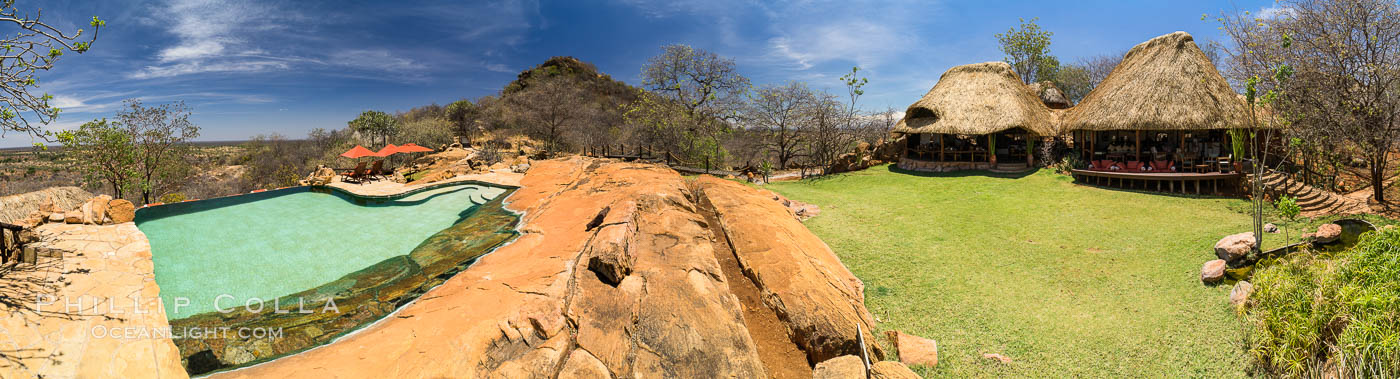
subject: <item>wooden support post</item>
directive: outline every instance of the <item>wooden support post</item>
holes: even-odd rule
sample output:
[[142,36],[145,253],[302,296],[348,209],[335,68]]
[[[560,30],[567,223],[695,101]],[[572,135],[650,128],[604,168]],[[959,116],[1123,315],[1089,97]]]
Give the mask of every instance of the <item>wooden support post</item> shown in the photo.
[[1185,158],[1185,142],[1184,138],[1185,132],[1183,131],[1177,131],[1179,136],[1180,143],[1177,148],[1178,160],[1177,164],[1181,169],[1181,171],[1185,171],[1186,167],[1185,167],[1183,162]]
[[988,162],[993,165],[996,165],[996,150],[995,141],[996,137],[994,132],[987,134],[988,140],[987,150],[988,156]]
[[939,162],[946,162],[945,156],[944,154],[945,150],[944,143],[944,135],[942,134],[936,133],[932,135],[936,135],[939,140],[939,151],[938,158]]
[[1135,159],[1140,162],[1142,161],[1141,156],[1141,130],[1135,130]]

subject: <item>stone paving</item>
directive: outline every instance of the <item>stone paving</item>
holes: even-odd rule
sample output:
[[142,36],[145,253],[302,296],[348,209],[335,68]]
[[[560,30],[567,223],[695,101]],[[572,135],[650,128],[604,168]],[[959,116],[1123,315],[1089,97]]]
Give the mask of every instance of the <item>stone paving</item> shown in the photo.
[[154,279],[149,243],[133,222],[114,225],[45,224],[35,229],[42,237],[40,247],[53,253],[42,256],[36,265],[9,266],[0,272],[0,344],[0,377],[91,378],[186,378],[178,352],[169,337],[169,325],[159,305],[159,289]]
[[[49,253],[39,258],[38,265],[0,266],[0,378],[21,377],[67,378],[188,378],[175,345],[170,338],[172,331],[159,303],[159,287],[155,283],[149,243],[133,222],[115,225],[46,224],[36,228],[42,239],[38,247]],[[488,173],[461,175],[448,180],[418,185],[407,185],[386,180],[359,184],[336,182],[329,185],[363,196],[390,196],[430,185],[472,181],[516,187],[524,175],[503,170]]]
[[514,187],[519,187],[524,174],[516,173],[506,170],[498,170],[483,174],[470,174],[460,175],[447,180],[421,184],[406,184],[394,182],[390,180],[379,180],[367,182],[360,184],[337,181],[327,184],[329,186],[348,191],[352,193],[364,196],[390,196],[423,187],[448,183],[475,181]]

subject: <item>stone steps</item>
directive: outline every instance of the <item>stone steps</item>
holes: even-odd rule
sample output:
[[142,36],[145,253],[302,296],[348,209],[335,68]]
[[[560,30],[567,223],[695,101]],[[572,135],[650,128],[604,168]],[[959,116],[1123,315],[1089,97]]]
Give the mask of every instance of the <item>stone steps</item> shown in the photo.
[[1274,173],[1266,173],[1262,180],[1266,194],[1277,196],[1282,196],[1286,195],[1295,198],[1304,216],[1314,216],[1332,214],[1349,214],[1370,213],[1370,207],[1362,201],[1346,197],[1292,180],[1285,175]]

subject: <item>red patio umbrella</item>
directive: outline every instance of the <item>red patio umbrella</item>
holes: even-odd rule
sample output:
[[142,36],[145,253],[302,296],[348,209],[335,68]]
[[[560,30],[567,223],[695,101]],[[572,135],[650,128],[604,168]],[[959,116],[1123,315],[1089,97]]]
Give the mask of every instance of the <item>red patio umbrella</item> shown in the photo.
[[376,153],[360,145],[353,146],[353,148],[346,152],[341,154],[340,156],[355,159],[368,156],[375,156]]
[[380,157],[386,157],[400,152],[399,147],[392,144],[388,144],[377,152],[373,153],[373,156]]
[[432,149],[428,148],[417,145],[413,143],[408,143],[398,146],[397,152],[404,153],[429,152],[435,151]]

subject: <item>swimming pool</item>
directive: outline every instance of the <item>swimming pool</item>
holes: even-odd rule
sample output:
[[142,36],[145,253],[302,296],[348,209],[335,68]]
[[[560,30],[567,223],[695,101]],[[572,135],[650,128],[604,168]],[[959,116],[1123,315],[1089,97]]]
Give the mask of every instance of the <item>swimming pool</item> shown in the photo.
[[[479,257],[514,237],[518,215],[503,208],[502,201],[509,189],[486,185],[455,183],[392,197],[363,197],[324,187],[298,187],[223,198],[154,206],[137,210],[136,225],[150,240],[154,272],[165,312],[188,373],[195,374],[256,363],[317,346],[380,318],[445,281]],[[208,334],[208,330],[259,330],[266,334]]]
[[465,218],[478,206],[505,193],[506,189],[476,185],[462,185],[431,189],[393,200],[375,201],[331,191],[319,192],[300,188],[262,195],[208,200],[202,204],[174,204],[143,210],[136,223],[150,241],[156,279],[168,319],[174,319],[247,304],[251,298],[271,302],[276,298],[324,284],[393,256],[405,255],[429,237]]

